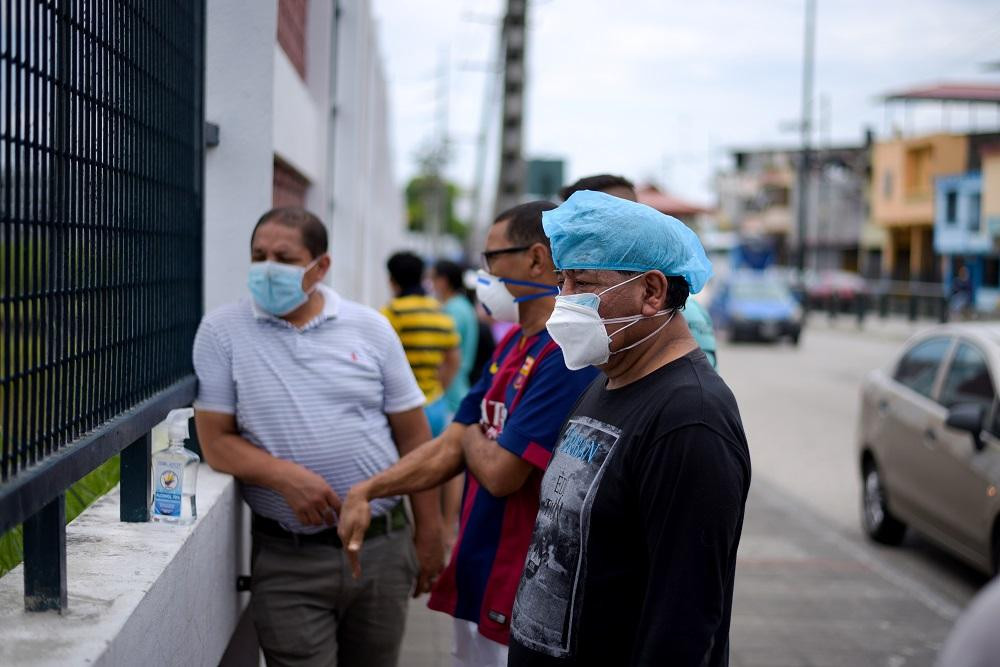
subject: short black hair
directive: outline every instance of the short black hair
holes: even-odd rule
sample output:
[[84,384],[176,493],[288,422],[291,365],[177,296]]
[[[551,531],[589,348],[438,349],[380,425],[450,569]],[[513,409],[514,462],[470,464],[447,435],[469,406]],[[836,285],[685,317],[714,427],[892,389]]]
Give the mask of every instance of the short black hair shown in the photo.
[[452,291],[461,292],[464,286],[463,277],[464,271],[460,265],[452,261],[442,259],[435,263],[433,268],[436,275],[444,278]]
[[387,262],[387,268],[392,279],[401,289],[406,290],[421,286],[425,265],[423,260],[414,253],[407,251],[394,253]]
[[[665,276],[668,284],[667,289],[667,301],[665,310],[683,310],[690,295],[690,289],[687,280],[681,276]],[[642,271],[616,271],[621,275],[627,278],[642,274]]]
[[313,259],[328,252],[328,234],[325,226],[317,216],[302,207],[280,207],[269,210],[260,217],[253,230],[251,237],[251,245],[258,229],[264,224],[273,222],[288,227],[294,228],[300,231],[303,243]]
[[560,197],[565,201],[573,194],[578,191],[588,190],[593,191],[605,191],[610,188],[621,187],[635,191],[635,187],[633,183],[622,176],[607,174],[601,174],[582,178],[570,185],[566,186],[560,190]]
[[680,276],[667,276],[668,284],[667,300],[666,309],[683,310],[690,295],[690,289],[686,279]]
[[506,221],[508,222],[506,233],[508,240],[515,245],[531,246],[535,243],[541,243],[550,248],[549,240],[543,231],[542,222],[542,212],[557,208],[555,203],[545,200],[537,200],[515,206],[500,213],[494,220],[494,224]]

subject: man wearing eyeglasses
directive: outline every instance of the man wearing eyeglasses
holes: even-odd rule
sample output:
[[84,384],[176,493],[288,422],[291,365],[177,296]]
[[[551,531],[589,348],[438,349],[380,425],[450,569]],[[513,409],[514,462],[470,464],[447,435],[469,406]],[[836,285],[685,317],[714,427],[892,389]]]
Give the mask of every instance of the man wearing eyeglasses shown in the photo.
[[338,529],[358,576],[361,544],[370,519],[370,500],[435,487],[467,469],[459,533],[449,564],[432,590],[429,607],[455,617],[455,665],[506,667],[510,620],[514,596],[524,563],[538,506],[540,481],[550,460],[561,422],[597,373],[596,369],[567,370],[561,351],[545,329],[557,294],[554,263],[541,222],[542,212],[556,207],[548,202],[530,202],[501,213],[488,233],[476,294],[494,318],[518,323],[499,343],[479,382],[469,391],[445,433],[414,450],[389,469],[351,488],[344,502]]

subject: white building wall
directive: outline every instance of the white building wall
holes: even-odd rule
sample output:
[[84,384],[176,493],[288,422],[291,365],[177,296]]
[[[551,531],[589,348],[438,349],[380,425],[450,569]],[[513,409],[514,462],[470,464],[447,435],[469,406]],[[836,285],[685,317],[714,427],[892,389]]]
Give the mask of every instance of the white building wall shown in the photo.
[[332,158],[332,200],[324,213],[332,232],[332,285],[344,295],[372,306],[383,304],[389,297],[385,260],[400,243],[405,226],[403,196],[394,183],[388,121],[389,109],[382,61],[378,49],[378,40],[368,0],[343,1],[336,47],[336,113],[333,120],[334,128]]
[[316,98],[298,74],[285,52],[278,44],[273,43],[274,68],[273,115],[272,121],[273,131],[274,153],[315,185],[322,189],[322,180],[325,170],[325,143],[319,140],[325,138],[324,116],[321,101]]
[[220,126],[220,144],[205,151],[205,202],[204,303],[206,311],[238,298],[245,293],[245,279],[249,266],[249,236],[255,221],[270,207],[272,196],[273,162],[272,86],[277,19],[277,0],[211,0],[207,5],[205,104],[207,121]]
[[332,268],[328,280],[343,296],[377,307],[389,297],[384,261],[399,246],[405,226],[404,200],[393,179],[387,87],[369,0],[340,0],[339,25],[335,25],[334,4],[328,0],[311,0],[308,8],[306,81],[302,81],[276,42],[277,0],[212,0],[208,4],[206,95],[207,120],[220,126],[220,145],[206,150],[206,195],[205,310],[244,296],[249,259],[249,236],[258,217],[272,206],[273,157],[279,157],[311,181],[306,205],[326,223],[331,234]]

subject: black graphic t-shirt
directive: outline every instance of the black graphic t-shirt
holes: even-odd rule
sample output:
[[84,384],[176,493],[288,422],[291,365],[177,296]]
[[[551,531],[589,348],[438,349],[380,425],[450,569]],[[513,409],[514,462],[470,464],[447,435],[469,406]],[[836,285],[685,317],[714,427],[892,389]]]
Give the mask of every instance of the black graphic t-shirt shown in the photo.
[[581,398],[562,429],[558,446],[542,482],[540,507],[513,611],[509,663],[511,667],[590,665],[684,665],[713,667],[728,664],[728,641],[736,557],[750,480],[749,452],[735,398],[699,349],[629,385],[609,392],[601,375]]

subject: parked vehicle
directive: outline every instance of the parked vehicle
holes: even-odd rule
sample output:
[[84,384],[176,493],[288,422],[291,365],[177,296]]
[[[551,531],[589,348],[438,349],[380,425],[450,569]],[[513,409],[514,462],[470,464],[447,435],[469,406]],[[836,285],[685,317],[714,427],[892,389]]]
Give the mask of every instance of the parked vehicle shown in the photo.
[[858,454],[862,483],[862,526],[870,538],[883,544],[900,545],[908,525],[975,567],[989,574],[997,574],[1000,558],[1000,420],[996,390],[1000,369],[1000,326],[986,323],[939,325],[910,339],[888,368],[871,372],[862,385]]
[[785,283],[772,275],[741,272],[732,274],[731,278],[715,292],[709,310],[712,318],[718,329],[726,331],[730,341],[747,340],[776,340],[787,337],[793,344],[798,344],[803,324],[803,310]]
[[869,294],[866,282],[859,274],[843,271],[835,271],[831,270],[807,275],[806,288],[809,299],[817,304],[821,304],[832,297],[845,304],[853,302],[856,298]]

